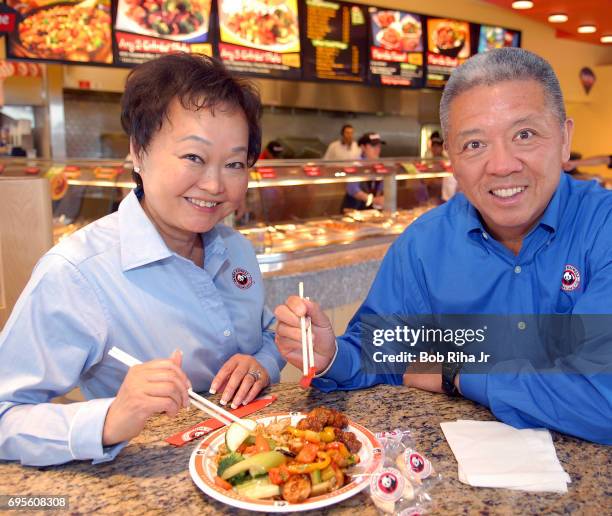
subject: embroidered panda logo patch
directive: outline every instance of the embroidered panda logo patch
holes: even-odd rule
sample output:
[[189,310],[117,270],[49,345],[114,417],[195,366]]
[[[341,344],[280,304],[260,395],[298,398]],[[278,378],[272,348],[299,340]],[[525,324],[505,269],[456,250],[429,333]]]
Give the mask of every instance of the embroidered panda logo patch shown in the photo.
[[232,278],[234,283],[238,288],[243,289],[247,289],[251,287],[253,283],[253,281],[250,273],[244,269],[240,268],[235,268],[232,273]]
[[575,290],[579,287],[581,278],[579,270],[575,267],[568,264],[565,268],[562,278],[561,286],[562,290],[567,292]]

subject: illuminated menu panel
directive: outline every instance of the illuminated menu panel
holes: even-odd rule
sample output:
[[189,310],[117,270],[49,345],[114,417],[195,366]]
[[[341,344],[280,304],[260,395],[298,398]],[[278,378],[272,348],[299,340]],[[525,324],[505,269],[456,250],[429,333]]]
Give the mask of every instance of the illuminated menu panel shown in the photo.
[[371,31],[370,52],[370,81],[376,85],[412,87],[422,87],[423,71],[423,33],[422,16],[401,11],[369,7],[369,15]]
[[166,54],[178,52],[199,53],[212,56],[212,46],[210,39],[211,0],[118,0],[115,27],[115,63],[121,65],[135,65]]
[[426,87],[443,87],[454,69],[464,62],[471,54],[471,46],[470,23],[461,21],[436,18],[428,18],[427,23],[428,34],[427,43],[427,70]]
[[301,75],[300,36],[297,0],[218,0],[220,31],[219,56],[230,70],[241,73],[278,78],[299,79]]
[[304,42],[303,57],[303,78],[309,80],[324,80],[345,81],[361,83],[365,82],[367,75],[367,48],[368,40],[366,16],[366,10],[364,6],[342,2],[335,2],[323,0],[305,0]]
[[12,58],[83,63],[112,64],[111,11],[111,0],[89,0],[67,4],[65,1],[34,0],[27,2],[16,0],[7,0],[6,7],[2,10],[15,14],[14,30],[7,36],[7,55]]
[[481,25],[479,30],[478,51],[480,53],[485,52],[489,50],[506,47],[516,47],[520,46],[520,32],[507,29],[500,27]]

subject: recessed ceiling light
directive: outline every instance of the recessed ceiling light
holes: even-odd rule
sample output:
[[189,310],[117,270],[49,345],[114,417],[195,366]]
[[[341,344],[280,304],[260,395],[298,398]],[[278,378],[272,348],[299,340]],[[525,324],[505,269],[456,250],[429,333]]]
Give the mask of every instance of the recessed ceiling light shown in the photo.
[[534,2],[530,0],[517,0],[512,3],[512,8],[519,10],[523,10],[530,9],[534,6]]
[[601,37],[600,40],[603,43],[612,43],[612,35],[605,35]]
[[568,16],[565,14],[553,14],[548,17],[548,21],[552,23],[563,23],[567,21],[568,21]]
[[597,29],[596,30],[596,26],[592,25],[582,25],[577,28],[578,33],[585,34],[595,33]]

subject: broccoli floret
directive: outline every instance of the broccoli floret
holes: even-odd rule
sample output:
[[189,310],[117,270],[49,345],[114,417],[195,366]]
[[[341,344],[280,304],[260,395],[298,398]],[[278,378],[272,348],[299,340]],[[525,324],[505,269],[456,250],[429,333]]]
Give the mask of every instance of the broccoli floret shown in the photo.
[[226,456],[219,462],[217,470],[217,476],[222,477],[222,476],[226,469],[235,464],[245,459],[241,454],[234,452]]

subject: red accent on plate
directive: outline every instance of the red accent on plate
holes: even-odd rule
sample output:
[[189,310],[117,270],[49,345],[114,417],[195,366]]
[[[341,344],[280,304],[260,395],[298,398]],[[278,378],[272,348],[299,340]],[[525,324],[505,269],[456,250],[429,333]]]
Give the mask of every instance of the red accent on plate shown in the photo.
[[24,170],[26,174],[30,174],[34,175],[39,173],[41,168],[33,166],[28,166],[30,167],[26,167]]
[[377,174],[378,173],[382,173],[380,174],[388,173],[388,170],[386,166],[382,164],[374,164],[373,167]]
[[343,170],[344,172],[348,174],[352,174],[357,172],[357,167],[345,167]]

